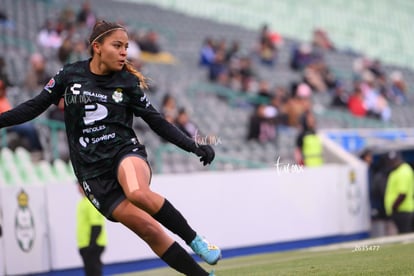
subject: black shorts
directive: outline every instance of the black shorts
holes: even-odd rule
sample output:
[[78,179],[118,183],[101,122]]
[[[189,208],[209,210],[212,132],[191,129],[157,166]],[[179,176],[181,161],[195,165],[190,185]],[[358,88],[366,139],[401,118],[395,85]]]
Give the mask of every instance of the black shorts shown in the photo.
[[83,189],[86,195],[90,201],[98,210],[102,214],[108,219],[112,221],[116,221],[111,216],[113,211],[126,197],[124,192],[119,182],[118,183],[117,173],[118,167],[122,160],[129,156],[136,156],[146,161],[151,171],[151,167],[147,160],[147,154],[144,146],[139,144],[137,145],[130,145],[122,149],[117,155],[113,163],[113,167],[107,172],[97,177],[80,182]]

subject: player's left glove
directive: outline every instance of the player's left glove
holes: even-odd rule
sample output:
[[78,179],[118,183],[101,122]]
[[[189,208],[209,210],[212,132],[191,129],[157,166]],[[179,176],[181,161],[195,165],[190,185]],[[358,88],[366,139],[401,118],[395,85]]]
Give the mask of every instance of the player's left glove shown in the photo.
[[213,161],[215,156],[215,152],[213,148],[209,145],[198,145],[194,152],[197,156],[201,157],[200,160],[203,164],[205,166],[209,164]]

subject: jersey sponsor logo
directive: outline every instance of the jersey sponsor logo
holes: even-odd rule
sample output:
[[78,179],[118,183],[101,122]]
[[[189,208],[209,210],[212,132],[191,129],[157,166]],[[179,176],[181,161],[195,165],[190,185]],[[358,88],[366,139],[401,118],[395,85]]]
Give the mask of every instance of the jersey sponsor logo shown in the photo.
[[94,92],[87,91],[83,91],[83,95],[85,96],[89,96],[87,97],[92,98],[92,97],[96,98],[100,101],[105,102],[107,101],[107,95],[102,94]]
[[144,92],[144,95],[141,97],[140,98],[141,103],[145,104],[145,108],[147,108],[150,104],[150,102],[148,98]]
[[86,133],[92,133],[101,131],[106,129],[106,126],[104,125],[99,125],[101,126],[97,126],[83,129],[83,133],[85,134]]
[[55,86],[55,82],[54,78],[51,78],[44,88],[44,89],[50,93],[52,93],[52,90],[51,89]]
[[72,94],[68,94],[66,89],[64,96],[65,105],[75,104],[80,103],[87,104],[91,102],[92,102],[92,100],[90,96],[88,95],[81,94],[80,87],[81,89],[82,85],[77,83],[73,83],[69,88]]
[[109,134],[105,134],[99,137],[96,137],[91,139],[93,144],[94,144],[98,143],[102,141],[106,141],[114,139],[116,136],[116,134],[115,133],[111,133]]
[[79,143],[80,143],[82,147],[86,148],[90,141],[88,137],[80,137],[79,139]]
[[123,98],[122,90],[121,88],[117,88],[113,93],[112,98],[116,103],[122,102]]
[[80,143],[82,147],[86,148],[90,143],[95,144],[99,143],[103,141],[106,141],[114,139],[116,137],[116,133],[111,133],[109,134],[104,134],[98,137],[89,138],[87,137],[80,137],[79,139],[79,143]]
[[74,94],[72,95],[79,95],[80,93],[81,84],[75,83],[70,87],[70,91]]
[[108,112],[107,108],[103,105],[96,103],[95,104],[91,104],[85,105],[85,116],[83,117],[85,126],[86,125],[91,125],[95,123],[95,122],[103,119],[107,117],[108,113]]

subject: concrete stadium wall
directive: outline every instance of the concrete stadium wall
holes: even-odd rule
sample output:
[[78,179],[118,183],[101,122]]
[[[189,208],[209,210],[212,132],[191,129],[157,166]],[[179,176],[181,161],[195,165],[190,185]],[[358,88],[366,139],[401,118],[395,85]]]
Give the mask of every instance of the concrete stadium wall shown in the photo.
[[[198,232],[224,249],[231,249],[291,241],[367,232],[370,226],[369,219],[366,166],[326,165],[320,168],[304,169],[293,164],[280,164],[271,169],[223,172],[207,172],[190,174],[154,175],[152,183],[152,189],[167,197],[183,214]],[[81,261],[76,247],[75,234],[75,220],[76,204],[80,196],[74,183],[49,183],[42,185],[0,186],[0,205],[3,215],[3,235],[0,239],[0,257],[4,257],[5,264],[0,263],[0,274],[28,274],[81,267]],[[141,260],[155,257],[146,244],[118,223],[107,222],[109,243],[103,257],[104,264],[109,264]]]

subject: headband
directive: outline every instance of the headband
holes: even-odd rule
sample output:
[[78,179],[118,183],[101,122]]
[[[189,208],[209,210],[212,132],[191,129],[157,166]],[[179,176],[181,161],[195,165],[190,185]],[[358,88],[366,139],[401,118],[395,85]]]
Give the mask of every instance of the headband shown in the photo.
[[91,45],[97,40],[104,35],[112,31],[117,30],[125,30],[125,28],[121,27],[116,27],[112,28],[104,32],[99,35],[94,39],[92,40],[94,41],[90,42]]

